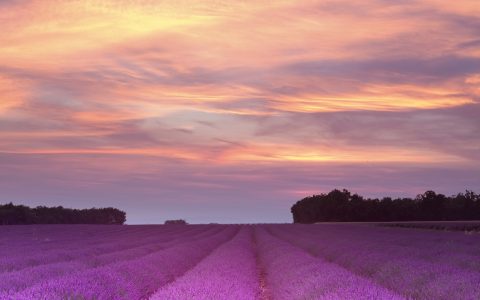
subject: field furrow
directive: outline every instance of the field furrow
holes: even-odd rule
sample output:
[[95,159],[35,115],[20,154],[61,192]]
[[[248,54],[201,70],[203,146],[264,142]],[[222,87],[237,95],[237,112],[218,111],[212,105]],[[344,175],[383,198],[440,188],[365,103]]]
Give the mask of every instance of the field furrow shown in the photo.
[[9,294],[21,291],[29,286],[68,274],[70,277],[74,274],[78,274],[92,268],[96,268],[107,265],[137,259],[141,257],[170,247],[179,242],[183,241],[208,238],[208,235],[220,232],[221,228],[201,228],[195,228],[195,233],[190,230],[185,230],[188,234],[181,232],[162,241],[146,245],[139,247],[123,249],[120,248],[113,252],[100,254],[92,253],[91,255],[75,257],[71,260],[67,262],[63,262],[38,265],[18,271],[5,273],[0,274],[0,294]]
[[346,299],[475,300],[480,299],[480,235],[418,229],[393,228],[362,224],[323,224],[301,225],[277,224],[253,225],[211,225],[88,226],[84,225],[8,226],[0,227],[0,300],[53,300],[68,299],[97,300],[186,299],[190,300],[223,299],[255,300]]
[[155,300],[195,299],[202,300],[217,300],[230,299],[234,300],[253,299],[259,299],[260,291],[259,283],[252,237],[252,227],[243,226],[233,239],[219,247],[197,265],[173,282],[159,289],[150,299]]
[[[268,230],[278,237],[309,252],[313,255],[339,265],[359,275],[372,280],[383,286],[407,297],[415,299],[480,299],[480,272],[471,270],[471,267],[463,266],[460,262],[464,260],[465,250],[459,250],[460,255],[451,250],[449,246],[442,250],[444,236],[438,231],[437,247],[426,246],[432,243],[427,241],[435,237],[435,232],[429,232],[426,243],[414,235],[409,244],[402,244],[407,241],[401,237],[396,237],[397,242],[387,238],[382,239],[386,232],[381,232],[380,237],[376,236],[374,227],[367,235],[365,230],[369,228],[351,226],[343,227],[342,225],[330,226],[315,225],[314,227],[297,226],[289,228],[278,226],[269,226]],[[395,237],[398,233],[393,230],[390,234]],[[472,264],[477,264],[476,260],[470,260]]]
[[105,237],[101,234],[92,234],[88,236],[65,242],[67,244],[49,244],[36,248],[34,246],[24,247],[12,253],[12,246],[8,247],[9,254],[0,257],[0,274],[6,272],[17,271],[26,268],[40,265],[74,260],[92,256],[114,252],[142,246],[163,241],[167,241],[174,238],[180,234],[187,234],[188,231],[183,230],[183,232],[175,231],[154,230],[153,228],[150,230],[145,230],[138,232],[129,232],[125,234]]
[[400,299],[405,299],[405,298],[381,286],[370,280],[354,274],[339,266],[313,256],[303,250],[273,236],[262,227],[258,227],[256,233],[261,260],[266,268],[266,282],[270,289],[273,299],[283,300],[306,299]]
[[147,297],[161,286],[169,282],[186,271],[219,245],[231,238],[237,229],[232,227],[228,227],[211,236],[183,241],[166,249],[129,261],[121,261],[117,263],[87,270],[81,273],[64,276],[35,285],[19,293],[11,295],[6,299],[78,299],[138,299]]
[[61,281],[67,278],[78,278],[89,272],[106,270],[112,268],[119,264],[126,264],[141,261],[142,258],[151,256],[166,251],[171,248],[190,242],[208,240],[209,237],[216,235],[225,229],[218,227],[216,228],[200,227],[196,229],[197,233],[168,239],[166,242],[137,249],[132,249],[88,257],[67,262],[42,265],[37,267],[21,270],[23,271],[2,274],[4,281],[0,283],[0,296],[13,295],[18,293],[28,287],[45,284],[55,280]]

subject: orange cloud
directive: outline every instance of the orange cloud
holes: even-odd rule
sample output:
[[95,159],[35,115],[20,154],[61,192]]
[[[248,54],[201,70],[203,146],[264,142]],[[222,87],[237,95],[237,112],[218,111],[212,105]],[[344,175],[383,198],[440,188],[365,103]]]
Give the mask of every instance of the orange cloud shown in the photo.
[[235,148],[230,151],[225,152],[221,159],[222,162],[260,161],[275,162],[296,162],[305,163],[312,162],[335,163],[366,163],[403,162],[413,162],[430,164],[439,162],[448,163],[457,163],[466,161],[464,158],[453,155],[432,152],[427,150],[392,147],[377,147],[376,151],[366,147],[353,147],[349,146],[339,147],[330,147],[322,146],[308,147],[292,144],[279,146],[275,144],[258,144],[245,148]]
[[[187,1],[61,1],[35,0],[20,4],[13,2],[0,6],[1,22],[4,33],[0,37],[0,88],[0,119],[4,148],[12,152],[32,152],[125,153],[179,157],[191,160],[211,159],[218,156],[218,161],[363,161],[370,157],[377,161],[448,161],[457,159],[455,154],[419,147],[416,140],[407,146],[382,145],[381,150],[365,141],[359,149],[353,147],[351,139],[335,145],[335,149],[321,148],[339,133],[327,126],[316,132],[310,125],[298,126],[293,134],[259,137],[267,123],[289,129],[290,114],[305,119],[317,114],[372,112],[410,113],[461,109],[478,103],[478,70],[480,59],[477,50],[478,36],[467,25],[475,25],[475,2],[462,0],[453,7],[437,0],[382,4],[375,1],[356,3],[349,1],[258,1],[252,4],[235,1],[217,2]],[[297,139],[300,132],[309,137],[321,136],[315,143]],[[412,138],[410,128],[394,134]],[[135,137],[140,146],[129,147]],[[429,122],[429,116],[421,115],[420,119]],[[234,141],[227,147],[222,141]],[[363,130],[361,121],[355,129]],[[465,130],[470,134],[475,124]],[[465,121],[456,114],[453,119]]]
[[14,79],[3,76],[0,73],[0,115],[5,114],[10,110],[20,106],[25,103],[25,100],[28,94],[29,87],[25,83],[21,83]]

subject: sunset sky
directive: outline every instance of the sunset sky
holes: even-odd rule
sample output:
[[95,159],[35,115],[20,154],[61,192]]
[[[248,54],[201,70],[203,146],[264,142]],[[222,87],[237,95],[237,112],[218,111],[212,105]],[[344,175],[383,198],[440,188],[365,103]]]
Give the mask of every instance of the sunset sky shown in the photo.
[[0,203],[11,202],[29,205],[59,205],[78,208],[114,206],[127,212],[128,223],[163,223],[164,219],[183,218],[192,223],[291,222],[290,206],[301,198],[343,187],[366,196],[414,196],[429,189],[449,195],[469,189],[480,192],[480,3],[476,0],[416,0],[255,1],[51,0],[2,0],[0,6]]

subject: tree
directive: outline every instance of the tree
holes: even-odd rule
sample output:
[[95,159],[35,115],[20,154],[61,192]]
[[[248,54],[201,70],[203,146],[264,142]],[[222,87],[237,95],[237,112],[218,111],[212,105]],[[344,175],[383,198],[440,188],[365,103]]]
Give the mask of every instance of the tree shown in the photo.
[[185,225],[189,224],[184,220],[182,219],[178,219],[174,220],[166,220],[164,224],[167,225]]
[[13,205],[12,202],[4,205],[0,205],[0,224],[4,225],[27,224],[123,224],[126,220],[126,213],[113,207],[106,208],[76,209],[65,208],[61,206],[53,207],[37,206],[36,209],[21,205]]
[[444,205],[446,201],[445,195],[441,194],[437,194],[433,191],[427,191],[423,194],[417,195],[416,200],[419,204],[420,216],[422,220],[445,220],[447,216],[444,212]]
[[469,220],[480,219],[480,195],[468,190],[464,193],[460,193],[454,196],[448,197],[442,194],[438,194],[433,191],[427,191],[413,199],[409,198],[401,198],[393,199],[390,197],[385,197],[380,200],[376,199],[365,198],[356,194],[352,194],[347,190],[341,190],[335,189],[327,194],[323,194],[310,196],[298,201],[291,207],[294,223],[308,223],[338,221],[370,221],[374,222],[381,221],[439,220]]

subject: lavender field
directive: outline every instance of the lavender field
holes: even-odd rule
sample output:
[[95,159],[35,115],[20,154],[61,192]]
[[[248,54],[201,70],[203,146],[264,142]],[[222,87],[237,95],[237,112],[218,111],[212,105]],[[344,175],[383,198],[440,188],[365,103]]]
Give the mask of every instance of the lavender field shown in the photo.
[[133,226],[79,225],[0,226],[0,299],[227,299],[480,299],[480,234],[407,228],[384,227],[362,224],[316,224],[312,225],[187,225],[183,226],[143,225]]

